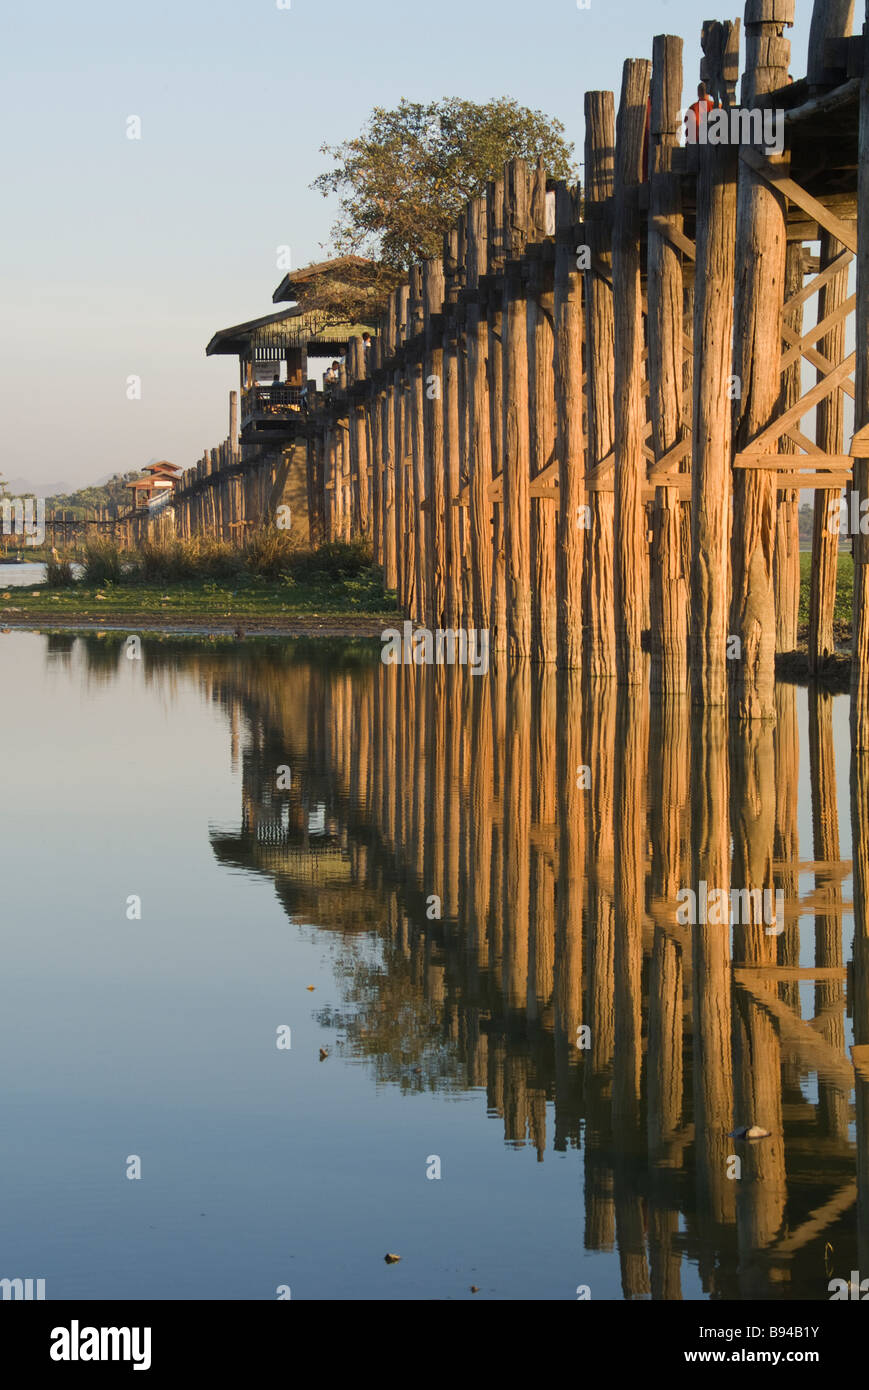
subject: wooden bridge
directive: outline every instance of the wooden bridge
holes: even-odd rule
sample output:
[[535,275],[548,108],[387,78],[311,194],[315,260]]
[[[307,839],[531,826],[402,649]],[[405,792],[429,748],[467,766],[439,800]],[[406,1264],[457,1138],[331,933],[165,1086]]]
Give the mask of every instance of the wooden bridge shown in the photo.
[[[309,504],[314,537],[370,536],[389,584],[418,621],[491,629],[495,650],[673,693],[690,688],[701,704],[723,704],[730,684],[739,717],[773,719],[775,653],[795,649],[799,590],[798,496],[802,488],[816,493],[809,662],[817,670],[832,652],[838,533],[826,521],[846,485],[861,501],[869,496],[869,74],[866,36],[848,37],[841,5],[815,0],[808,76],[788,82],[793,0],[749,0],[745,14],[746,60],[737,130],[759,131],[749,114],[776,113],[783,151],[749,143],[680,145],[681,38],[660,36],[651,57],[625,62],[618,112],[611,92],[586,93],[585,186],[580,192],[514,159],[445,237],[444,257],[415,266],[393,297],[369,355],[352,339],[341,389],[307,420]],[[855,731],[869,748],[869,607],[864,536],[857,534],[854,628]],[[700,73],[725,109],[735,110],[739,20],[703,25]],[[855,434],[846,451],[846,403],[853,401]],[[856,325],[856,351],[844,351],[848,318]],[[812,300],[818,304],[814,326],[802,323]],[[857,260],[856,293],[849,293],[849,267]],[[800,428],[814,414],[814,439]]]

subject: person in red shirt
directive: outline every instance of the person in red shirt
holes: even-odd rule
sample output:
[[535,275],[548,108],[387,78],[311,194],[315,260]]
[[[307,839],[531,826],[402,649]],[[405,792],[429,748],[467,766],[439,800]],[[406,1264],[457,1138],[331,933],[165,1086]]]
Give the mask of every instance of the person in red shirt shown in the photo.
[[708,94],[705,82],[698,85],[698,100],[689,107],[685,117],[685,128],[686,142],[690,144],[696,144],[702,137],[700,133],[704,125],[709,111],[715,107],[716,103]]

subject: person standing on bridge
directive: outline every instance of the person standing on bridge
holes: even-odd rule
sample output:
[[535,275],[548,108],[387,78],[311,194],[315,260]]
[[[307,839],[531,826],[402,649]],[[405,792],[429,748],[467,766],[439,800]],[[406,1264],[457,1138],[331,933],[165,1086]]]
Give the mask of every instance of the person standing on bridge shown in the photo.
[[685,128],[686,142],[690,144],[705,143],[705,131],[708,112],[716,106],[715,100],[707,94],[706,83],[700,82],[697,89],[698,100],[689,107],[685,117]]

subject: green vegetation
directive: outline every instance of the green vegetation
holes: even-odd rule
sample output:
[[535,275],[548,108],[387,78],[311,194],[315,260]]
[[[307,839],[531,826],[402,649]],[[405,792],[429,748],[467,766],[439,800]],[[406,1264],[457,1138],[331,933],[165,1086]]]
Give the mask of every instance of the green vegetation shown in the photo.
[[255,536],[242,551],[208,539],[147,545],[135,553],[125,553],[105,539],[87,545],[81,578],[75,579],[68,561],[58,557],[49,566],[47,583],[30,589],[13,588],[3,592],[0,573],[0,620],[118,622],[156,625],[249,623],[266,629],[294,623],[309,624],[311,628],[348,623],[355,630],[361,622],[394,622],[398,617],[395,595],[384,592],[380,573],[372,565],[370,549],[361,544],[334,543],[313,552],[295,549],[284,534]]
[[[836,603],[834,611],[834,623],[837,629],[837,637],[843,638],[850,630],[852,618],[853,584],[853,557],[849,552],[841,551],[838,560]],[[800,557],[801,587],[800,592],[799,623],[807,625],[809,620],[809,593],[812,556],[809,552],[801,552]]]
[[566,141],[563,124],[505,97],[481,104],[454,97],[423,104],[403,99],[394,110],[375,107],[361,135],[335,146],[323,146],[320,151],[335,161],[334,167],[311,184],[326,197],[338,195],[340,211],[332,235],[339,252],[370,255],[395,272],[405,270],[415,261],[442,255],[443,236],[470,199],[483,195],[488,181],[502,175],[504,162],[520,156],[535,164],[542,157],[550,177],[576,178],[572,164],[573,146]]
[[92,516],[95,509],[107,508],[114,512],[126,509],[130,504],[130,495],[126,488],[127,484],[143,476],[139,470],[113,475],[105,484],[85,487],[67,495],[58,495],[46,499],[46,512],[61,511],[68,513],[71,519],[82,520]]
[[360,542],[333,542],[314,551],[303,549],[283,531],[263,531],[252,534],[242,549],[208,537],[197,536],[189,540],[147,541],[135,552],[123,551],[110,539],[97,538],[85,544],[82,561],[84,583],[123,585],[171,584],[193,580],[232,580],[256,577],[277,582],[284,580],[327,579],[342,581],[361,576],[373,566],[370,547]]

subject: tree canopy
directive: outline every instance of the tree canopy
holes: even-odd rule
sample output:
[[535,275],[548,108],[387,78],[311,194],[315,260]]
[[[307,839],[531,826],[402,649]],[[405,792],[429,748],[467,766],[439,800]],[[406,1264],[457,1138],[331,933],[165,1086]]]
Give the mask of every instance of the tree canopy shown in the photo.
[[484,194],[487,181],[501,175],[505,161],[518,156],[535,163],[542,156],[548,174],[557,178],[574,178],[573,146],[566,141],[562,123],[505,97],[480,104],[454,97],[424,104],[402,100],[396,109],[375,108],[360,136],[335,146],[325,145],[320,150],[334,161],[334,166],[311,184],[325,196],[339,195],[339,214],[331,232],[338,252],[364,254],[395,270],[404,270],[418,260],[441,255],[443,236],[470,199]]

